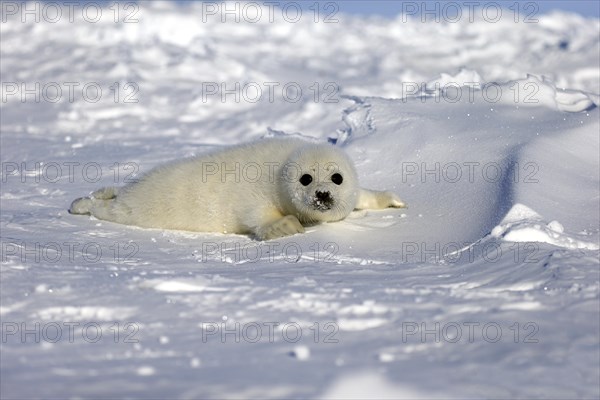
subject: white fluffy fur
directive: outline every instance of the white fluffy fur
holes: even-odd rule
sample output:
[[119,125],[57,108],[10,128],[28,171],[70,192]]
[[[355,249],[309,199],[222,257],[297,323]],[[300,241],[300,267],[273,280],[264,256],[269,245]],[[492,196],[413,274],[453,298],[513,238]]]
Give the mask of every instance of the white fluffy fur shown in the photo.
[[[304,232],[303,224],[342,220],[354,209],[397,207],[405,207],[404,203],[394,194],[389,192],[377,192],[360,189],[353,164],[344,152],[330,144],[317,144],[294,138],[272,138],[232,147],[155,168],[136,182],[121,188],[103,188],[86,197],[74,200],[69,211],[74,214],[90,214],[100,219],[141,227],[229,233],[250,233],[263,240]],[[309,185],[301,184],[300,177],[309,173],[313,179]],[[343,177],[341,184],[332,183],[332,176],[337,173]]]

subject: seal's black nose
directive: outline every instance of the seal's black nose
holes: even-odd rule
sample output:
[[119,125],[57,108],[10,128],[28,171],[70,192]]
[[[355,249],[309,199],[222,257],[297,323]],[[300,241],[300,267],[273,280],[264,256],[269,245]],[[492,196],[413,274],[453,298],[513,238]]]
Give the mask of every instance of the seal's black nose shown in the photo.
[[324,212],[328,211],[332,208],[334,203],[334,199],[329,191],[319,191],[315,191],[315,196],[313,200],[313,207],[317,210]]
[[317,199],[325,203],[329,203],[332,199],[331,200],[331,195],[329,191],[316,191],[315,193]]

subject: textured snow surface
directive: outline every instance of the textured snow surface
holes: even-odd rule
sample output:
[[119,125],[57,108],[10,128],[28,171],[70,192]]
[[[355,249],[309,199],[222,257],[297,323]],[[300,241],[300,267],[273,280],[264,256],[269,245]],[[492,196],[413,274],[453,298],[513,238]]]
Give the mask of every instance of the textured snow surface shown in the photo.
[[[81,18],[22,23],[18,13],[1,22],[1,145],[2,167],[1,214],[1,397],[12,398],[594,398],[600,397],[599,141],[599,21],[564,13],[537,16],[537,23],[515,23],[512,14],[494,24],[481,18],[443,23],[336,15],[338,23],[315,22],[312,13],[293,24],[277,16],[254,23],[222,23],[218,13],[204,19],[201,4],[144,3],[135,9],[137,22],[122,23],[133,9],[122,8],[117,24],[110,8],[96,24]],[[66,213],[71,201],[104,185],[121,185],[161,163],[265,136],[296,133],[343,147],[355,162],[363,187],[397,192],[409,209],[353,212],[345,221],[309,227],[306,234],[260,243],[244,236],[138,229]],[[222,101],[222,85],[231,92]]]

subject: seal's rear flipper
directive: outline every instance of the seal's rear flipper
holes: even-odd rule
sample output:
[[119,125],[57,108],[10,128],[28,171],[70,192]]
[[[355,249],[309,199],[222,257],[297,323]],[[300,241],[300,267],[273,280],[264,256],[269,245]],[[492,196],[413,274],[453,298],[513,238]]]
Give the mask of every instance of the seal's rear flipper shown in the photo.
[[116,187],[104,187],[93,192],[91,196],[92,197],[99,200],[110,200],[116,198],[118,192],[118,188]]
[[92,208],[95,204],[95,200],[113,200],[117,197],[118,189],[117,187],[104,187],[93,192],[90,197],[79,198],[73,201],[68,212],[72,214],[83,215],[88,215],[92,214]]
[[73,214],[82,215],[91,215],[91,208],[93,204],[92,198],[86,197],[82,197],[84,198],[79,198],[73,201],[69,209],[69,213]]

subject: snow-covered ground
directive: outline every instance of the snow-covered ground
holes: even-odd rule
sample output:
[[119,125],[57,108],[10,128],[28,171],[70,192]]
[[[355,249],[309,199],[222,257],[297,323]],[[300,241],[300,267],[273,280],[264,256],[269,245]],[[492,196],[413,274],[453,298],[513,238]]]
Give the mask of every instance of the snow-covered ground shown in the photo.
[[[600,78],[599,21],[565,13],[542,15],[475,13],[471,19],[465,2],[462,18],[422,22],[419,14],[392,19],[345,16],[325,2],[297,13],[263,5],[259,17],[256,6],[233,2],[224,22],[220,4],[116,3],[101,9],[81,4],[3,2],[1,12],[1,323],[1,398],[403,398],[596,398],[600,396],[599,130]],[[354,158],[363,187],[395,190],[410,206],[404,210],[356,212],[344,221],[309,228],[306,233],[266,243],[243,236],[138,229],[67,214],[69,202],[103,185],[119,185],[163,162],[282,132],[336,142]]]

